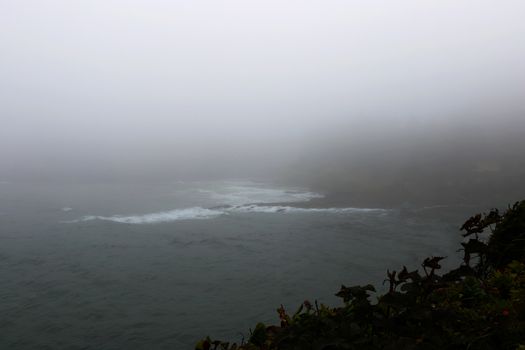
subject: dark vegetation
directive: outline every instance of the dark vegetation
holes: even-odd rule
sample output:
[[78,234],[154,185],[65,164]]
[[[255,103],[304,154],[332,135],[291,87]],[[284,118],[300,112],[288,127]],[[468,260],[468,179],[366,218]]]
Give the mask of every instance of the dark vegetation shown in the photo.
[[336,295],[341,298],[344,304],[334,308],[305,301],[294,314],[288,313],[282,306],[277,310],[281,325],[269,326],[259,323],[250,332],[249,339],[238,344],[231,344],[206,338],[197,344],[197,350],[306,349],[333,350],[340,349],[525,349],[525,200],[515,204],[502,214],[495,208],[488,213],[475,215],[467,220],[461,228],[465,240],[462,244],[463,261],[457,268],[439,275],[441,257],[429,257],[422,262],[422,270],[409,271],[405,266],[399,271],[387,271],[388,292],[371,302],[371,294],[376,291],[373,285],[347,287],[343,285]]

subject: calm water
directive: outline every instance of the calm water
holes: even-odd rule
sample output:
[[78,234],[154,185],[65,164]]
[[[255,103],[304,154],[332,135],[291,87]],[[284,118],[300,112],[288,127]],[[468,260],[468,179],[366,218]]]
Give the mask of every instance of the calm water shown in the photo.
[[[278,206],[270,203],[295,201],[299,204],[317,195],[307,190],[236,181],[228,182],[175,183],[148,185],[125,184],[69,185],[25,185],[2,182],[0,186],[0,349],[192,349],[197,339],[207,335],[228,340],[239,341],[257,321],[277,322],[276,308],[281,304],[293,311],[305,299],[335,304],[340,303],[334,295],[342,283],[349,285],[372,282],[380,286],[387,268],[417,267],[423,258],[432,254],[449,256],[448,265],[457,261],[457,249],[460,238],[457,228],[471,211],[420,208],[408,213],[398,210],[361,210],[352,208],[311,210]],[[257,207],[251,203],[267,203]]]

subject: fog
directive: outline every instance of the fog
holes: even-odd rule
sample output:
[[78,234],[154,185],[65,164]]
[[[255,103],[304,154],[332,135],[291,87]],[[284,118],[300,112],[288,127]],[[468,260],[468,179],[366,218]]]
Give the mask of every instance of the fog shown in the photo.
[[[521,174],[525,108],[525,6],[522,1],[238,1],[132,1],[128,0],[52,1],[0,1],[0,180],[9,181],[24,179],[43,181],[92,181],[134,179],[266,178],[295,181],[329,190],[350,185],[338,179],[365,174],[389,176],[422,173],[418,183],[428,184],[434,169],[450,169],[468,159],[481,159],[490,153],[491,162],[471,166],[484,171],[508,171],[505,176]],[[517,166],[513,169],[500,165],[502,159]]]

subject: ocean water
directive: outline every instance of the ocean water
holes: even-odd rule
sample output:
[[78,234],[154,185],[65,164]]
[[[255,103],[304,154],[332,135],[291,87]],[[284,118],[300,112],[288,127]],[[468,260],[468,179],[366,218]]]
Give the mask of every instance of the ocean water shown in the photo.
[[303,208],[300,204],[322,195],[303,188],[292,188],[246,181],[219,181],[215,182],[179,182],[156,184],[32,184],[0,182],[0,349],[192,349],[197,340],[208,335],[225,340],[240,341],[258,321],[278,323],[276,309],[282,304],[292,312],[306,299],[336,305],[340,302],[334,295],[341,285],[373,283],[380,288],[387,269],[418,268],[423,258],[432,255],[448,256],[445,267],[458,263],[460,235],[457,228],[472,210],[436,207],[407,210],[372,208]]

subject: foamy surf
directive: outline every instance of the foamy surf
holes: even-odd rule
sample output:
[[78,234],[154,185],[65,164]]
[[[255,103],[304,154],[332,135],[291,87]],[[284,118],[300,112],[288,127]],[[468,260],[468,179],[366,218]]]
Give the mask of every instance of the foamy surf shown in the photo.
[[305,191],[275,188],[269,188],[261,186],[251,185],[227,185],[220,188],[214,189],[197,189],[198,192],[209,196],[216,201],[222,203],[229,205],[237,205],[235,206],[257,203],[265,203],[306,202],[312,199],[325,197],[321,194],[307,191]]
[[152,213],[141,215],[137,215],[123,216],[119,215],[111,216],[97,216],[93,215],[85,216],[77,220],[69,221],[65,221],[71,223],[98,220],[129,224],[150,224],[170,222],[184,220],[212,219],[224,215],[228,215],[232,213],[265,213],[269,214],[290,213],[330,213],[334,214],[384,212],[388,210],[384,209],[366,208],[305,208],[286,206],[247,205],[246,205],[239,206],[226,206],[210,208],[205,208],[197,207]]
[[339,208],[335,207],[331,208],[307,208],[287,206],[278,206],[256,205],[244,205],[242,206],[237,206],[229,208],[228,211],[243,213],[248,213],[252,212],[261,213],[332,213],[336,214],[338,213],[379,212],[383,212],[387,209],[371,208],[353,208],[355,207]]
[[[225,215],[238,215],[251,213],[272,214],[284,213],[288,214],[297,213],[318,213],[339,214],[377,212],[382,212],[386,209],[358,208],[316,208],[295,206],[296,203],[307,202],[315,198],[323,198],[321,194],[297,188],[282,188],[269,187],[262,184],[247,182],[242,183],[236,182],[225,182],[220,184],[214,183],[197,183],[198,186],[184,191],[194,192],[203,197],[206,204],[189,208],[134,215],[115,215],[111,216],[95,215],[86,216],[71,222],[78,222],[98,220],[129,224],[149,224],[170,222],[182,220],[212,219]],[[216,207],[211,205],[210,203],[217,203]],[[281,203],[294,203],[290,205],[285,205]]]
[[154,213],[150,213],[142,215],[138,215],[122,216],[118,215],[112,216],[97,216],[93,215],[85,216],[77,220],[68,222],[82,222],[96,220],[110,221],[118,223],[133,224],[148,224],[168,222],[183,220],[210,219],[224,214],[224,212],[216,210],[197,207],[193,207],[193,208],[179,209]]

